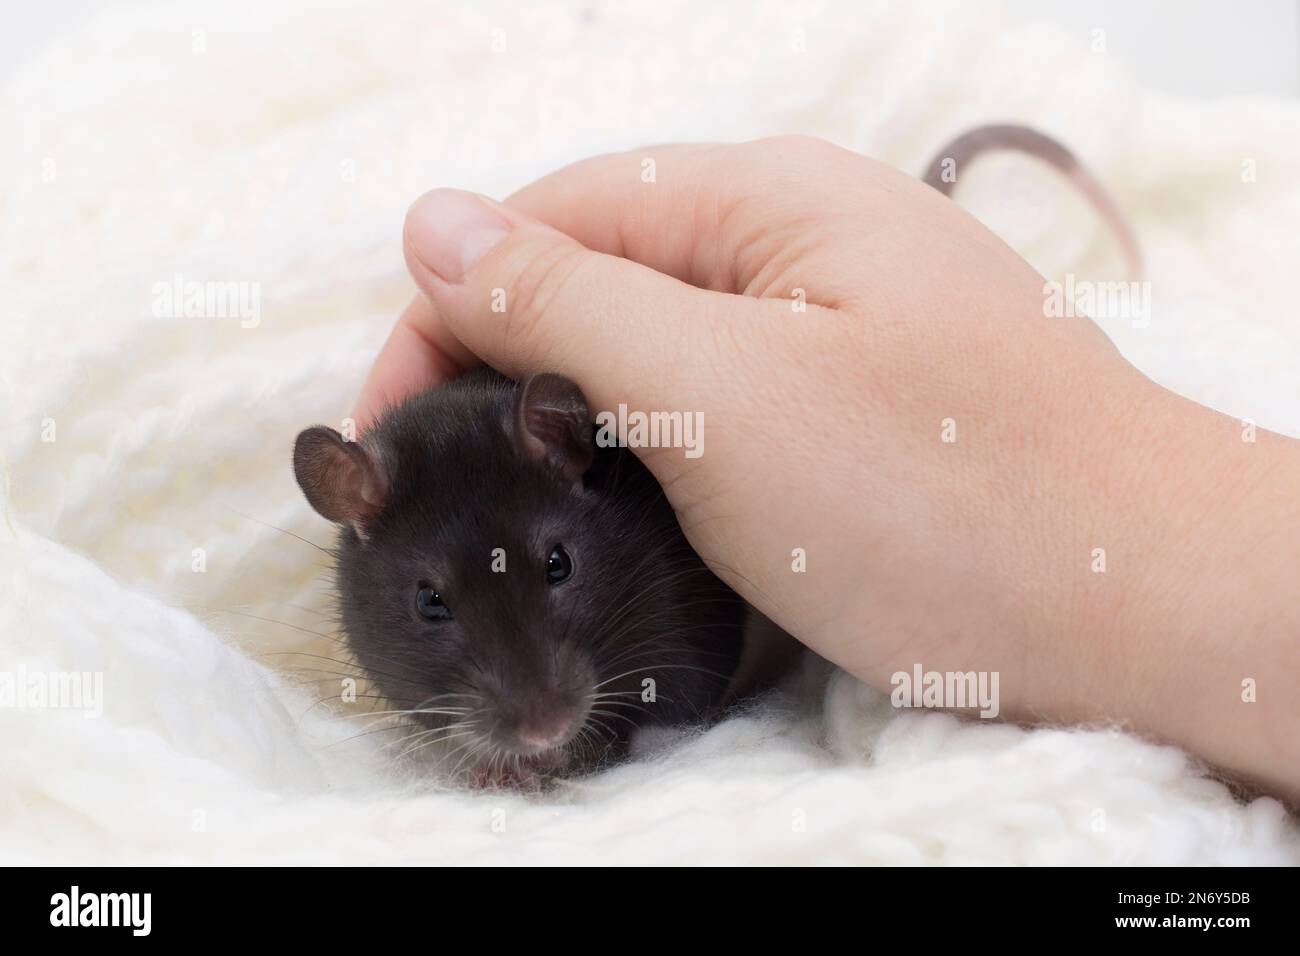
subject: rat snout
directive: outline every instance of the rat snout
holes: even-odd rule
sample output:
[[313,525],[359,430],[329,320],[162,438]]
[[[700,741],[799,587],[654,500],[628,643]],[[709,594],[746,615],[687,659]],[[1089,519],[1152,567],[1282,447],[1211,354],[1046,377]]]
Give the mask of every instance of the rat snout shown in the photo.
[[568,714],[550,715],[521,724],[515,732],[515,736],[518,742],[527,748],[536,751],[548,750],[567,742],[575,729],[572,716]]
[[584,702],[561,699],[557,696],[534,701],[531,705],[503,713],[499,719],[497,737],[502,746],[516,754],[531,756],[562,747],[576,735],[586,717]]
[[546,636],[516,643],[513,657],[491,673],[483,688],[484,695],[493,705],[489,716],[492,742],[506,753],[526,758],[562,751],[581,731],[589,716],[593,704],[592,687],[596,678],[594,670],[582,650],[570,644],[554,644]]

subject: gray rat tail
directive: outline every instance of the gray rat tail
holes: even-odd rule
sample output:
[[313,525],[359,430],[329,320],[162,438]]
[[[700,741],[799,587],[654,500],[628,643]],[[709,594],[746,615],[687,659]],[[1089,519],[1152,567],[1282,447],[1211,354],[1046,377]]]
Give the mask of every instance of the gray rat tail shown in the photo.
[[961,135],[941,149],[930,164],[923,181],[945,195],[951,195],[956,184],[957,172],[982,153],[1000,150],[1009,150],[1029,154],[1053,166],[1070,179],[1097,209],[1114,233],[1122,248],[1129,272],[1134,280],[1142,278],[1143,263],[1139,245],[1130,224],[1109,192],[1077,159],[1064,145],[1048,136],[1026,126],[1012,124],[996,124],[978,127]]

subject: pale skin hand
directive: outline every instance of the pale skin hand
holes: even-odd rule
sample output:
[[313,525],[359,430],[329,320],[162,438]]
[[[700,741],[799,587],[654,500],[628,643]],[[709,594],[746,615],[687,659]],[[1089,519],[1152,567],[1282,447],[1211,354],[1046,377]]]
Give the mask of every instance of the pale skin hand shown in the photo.
[[[704,412],[705,455],[688,460],[679,448],[639,452],[664,486],[694,547],[736,591],[812,648],[872,685],[887,689],[896,670],[999,671],[1002,716],[1027,721],[1109,721],[1184,746],[1214,764],[1288,797],[1300,792],[1300,443],[1263,431],[1243,442],[1243,425],[1155,386],[1122,359],[1091,320],[1044,317],[1042,276],[958,207],[897,170],[815,140],[787,138],[733,146],[669,146],[587,160],[550,175],[499,204],[451,189],[425,194],[407,214],[407,262],[421,290],[396,326],[365,387],[358,413],[363,426],[383,404],[455,374],[481,358],[509,375],[555,370],[578,381],[593,408]],[[791,571],[795,548],[807,552],[807,573]],[[492,312],[494,290],[504,290],[506,312]],[[655,160],[655,182],[641,181],[646,158]],[[1247,679],[1257,683],[1257,701],[1242,701]],[[947,419],[955,423],[956,442],[940,441]],[[796,289],[805,290],[807,311],[791,308]],[[1097,548],[1105,549],[1106,572],[1095,572]]]

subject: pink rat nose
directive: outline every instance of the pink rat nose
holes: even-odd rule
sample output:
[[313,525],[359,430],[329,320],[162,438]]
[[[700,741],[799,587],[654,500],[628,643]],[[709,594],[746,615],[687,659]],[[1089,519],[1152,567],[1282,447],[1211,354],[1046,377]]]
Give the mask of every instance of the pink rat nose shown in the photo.
[[563,744],[571,737],[573,729],[573,718],[568,712],[531,718],[520,725],[515,736],[521,746],[536,752],[548,750]]

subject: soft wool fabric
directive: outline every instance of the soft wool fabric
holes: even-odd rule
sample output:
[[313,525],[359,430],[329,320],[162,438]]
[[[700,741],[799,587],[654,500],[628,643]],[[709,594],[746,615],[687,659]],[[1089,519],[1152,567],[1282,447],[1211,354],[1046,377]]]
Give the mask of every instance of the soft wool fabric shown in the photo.
[[[834,5],[813,8],[658,0],[651,4],[191,3],[111,15],[79,26],[16,73],[0,99],[0,250],[0,494],[0,670],[102,672],[104,713],[0,709],[0,859],[4,862],[613,863],[1282,863],[1300,860],[1296,823],[1274,799],[1240,802],[1181,753],[1114,730],[1036,730],[891,708],[887,696],[812,665],[754,708],[702,733],[645,735],[638,760],[540,796],[444,791],[424,771],[394,771],[388,732],[365,733],[374,700],[340,706],[341,653],[328,628],[327,556],[269,524],[322,544],[331,534],[294,487],[287,450],[300,427],[344,417],[392,320],[412,291],[399,254],[402,214],[413,196],[443,183],[500,195],[580,155],[663,140],[735,140],[782,132],[816,133],[916,172],[947,138],[980,121],[1024,121],[1065,139],[1112,189],[1137,226],[1152,286],[1151,323],[1103,322],[1127,356],[1164,385],[1257,424],[1300,436],[1300,329],[1290,285],[1300,253],[1300,108],[1272,101],[1190,105],[1145,95],[1085,37],[1007,27],[989,8]],[[1120,261],[1105,228],[1060,178],[1026,160],[1000,156],[965,175],[957,197],[1051,277],[1114,278]],[[260,321],[158,316],[158,285],[187,280],[257,284]]]

